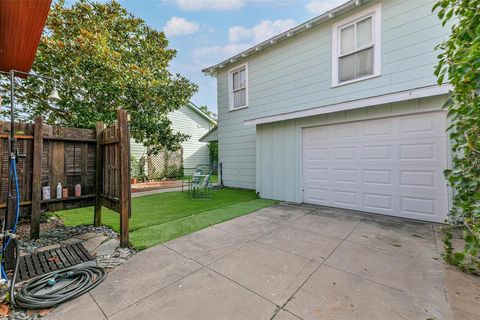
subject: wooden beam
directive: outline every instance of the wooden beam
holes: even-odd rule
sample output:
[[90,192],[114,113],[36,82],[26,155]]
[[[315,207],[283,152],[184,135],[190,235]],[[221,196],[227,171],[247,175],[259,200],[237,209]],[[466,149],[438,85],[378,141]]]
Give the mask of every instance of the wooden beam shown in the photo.
[[85,142],[96,143],[97,141],[96,139],[80,138],[67,137],[57,136],[47,136],[43,137],[44,140],[61,141],[80,142]]
[[99,227],[101,224],[101,216],[102,206],[101,197],[102,191],[103,169],[103,155],[101,141],[103,137],[104,124],[99,121],[96,125],[96,141],[97,139],[96,148],[96,171],[95,175],[96,181],[95,191],[96,195],[94,211],[94,226]]
[[31,239],[38,239],[40,235],[41,202],[42,186],[41,184],[42,180],[42,168],[43,146],[43,117],[37,116],[34,123],[34,135],[33,158],[32,183],[32,197],[31,218],[31,222],[30,235]]
[[102,140],[100,143],[103,145],[113,144],[118,143],[118,138],[110,138],[108,139]]
[[[34,138],[34,136],[32,135],[15,135],[14,137],[19,140],[22,139],[33,140]],[[0,138],[8,138],[9,136],[9,134],[0,134]]]
[[120,202],[119,206],[120,220],[120,242],[121,247],[127,247],[129,243],[129,227],[130,205],[130,173],[129,160],[130,156],[129,137],[129,132],[127,116],[127,112],[125,110],[117,109],[118,136],[119,144],[118,142],[119,154],[119,180]]
[[[32,204],[32,202],[30,201],[22,201],[21,203],[20,201],[20,206],[27,206]],[[7,203],[0,203],[0,209],[3,209],[7,207]]]

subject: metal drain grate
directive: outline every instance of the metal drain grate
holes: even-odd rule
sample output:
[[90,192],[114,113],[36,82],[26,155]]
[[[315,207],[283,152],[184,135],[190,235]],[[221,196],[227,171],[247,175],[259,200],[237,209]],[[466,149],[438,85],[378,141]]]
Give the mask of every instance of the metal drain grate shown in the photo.
[[49,272],[63,269],[74,265],[93,260],[93,258],[80,242],[61,247],[32,254],[20,257],[20,264],[18,277],[17,281],[23,281]]

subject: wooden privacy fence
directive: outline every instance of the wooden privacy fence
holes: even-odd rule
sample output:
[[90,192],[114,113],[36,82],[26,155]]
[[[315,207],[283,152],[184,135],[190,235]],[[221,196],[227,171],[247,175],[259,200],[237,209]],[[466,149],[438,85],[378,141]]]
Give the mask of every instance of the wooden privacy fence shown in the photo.
[[117,117],[118,121],[105,129],[103,123],[98,123],[96,131],[97,137],[97,168],[96,172],[97,190],[94,221],[95,225],[100,225],[101,221],[101,208],[104,206],[112,210],[120,213],[120,236],[122,248],[128,245],[128,224],[131,213],[130,170],[130,140],[128,128],[127,112],[118,112]]
[[[23,157],[19,158],[17,169],[21,199],[21,217],[31,217],[31,237],[35,239],[39,237],[40,216],[42,211],[56,211],[95,205],[94,223],[98,226],[101,222],[101,205],[120,213],[121,227],[121,246],[128,246],[128,217],[130,216],[129,135],[126,110],[117,110],[118,122],[108,127],[98,123],[96,129],[67,128],[44,125],[42,117],[36,117],[34,124],[22,123],[15,123],[15,146]],[[8,137],[10,129],[10,122],[0,122],[0,209],[3,216],[8,197],[9,159]],[[56,187],[59,182],[68,189],[68,194],[57,199]],[[48,185],[51,190],[51,199],[43,199],[41,189]],[[81,187],[81,196],[75,195],[75,187],[79,183]],[[10,210],[9,215],[13,216],[8,221],[13,221],[14,211]]]

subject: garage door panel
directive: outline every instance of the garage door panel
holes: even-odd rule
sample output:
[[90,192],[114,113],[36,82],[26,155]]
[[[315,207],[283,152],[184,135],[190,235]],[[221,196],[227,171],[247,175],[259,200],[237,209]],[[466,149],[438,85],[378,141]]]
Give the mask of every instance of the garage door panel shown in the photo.
[[404,160],[436,160],[436,145],[432,142],[424,143],[404,143],[400,144],[399,149],[400,153],[399,154],[399,160],[403,161]]
[[328,150],[327,148],[323,148],[307,147],[308,149],[306,153],[307,159],[307,160],[311,161],[315,161],[328,160]]
[[[304,128],[303,133],[304,140],[303,153],[303,195],[304,202],[379,213],[432,221],[442,221],[448,210],[447,192],[446,183],[443,174],[447,161],[447,152],[445,128],[446,121],[444,112],[434,113],[355,122],[356,123],[330,125],[316,128]],[[322,138],[316,138],[317,133]]]
[[365,208],[373,210],[384,210],[393,211],[393,199],[392,195],[388,194],[376,193],[364,193],[363,196],[363,204]]
[[329,193],[329,189],[327,188],[316,187],[314,188],[309,188],[304,191],[304,196],[305,202],[310,203],[318,204],[321,205],[328,205],[330,198]]
[[440,169],[436,171],[430,170],[398,170],[387,168],[358,169],[346,167],[340,168],[325,168],[316,169],[309,169],[305,171],[305,181],[308,185],[341,187],[358,188],[358,190],[391,190],[400,193],[404,192],[421,193],[438,193],[438,185],[444,182],[443,175]]
[[353,168],[349,168],[341,169],[337,168],[332,170],[332,179],[334,182],[341,183],[352,183],[356,184],[358,180],[357,175],[357,170]]
[[370,137],[374,139],[384,138],[389,139],[393,137],[393,127],[392,120],[390,119],[380,119],[378,120],[371,120],[369,125],[367,126],[363,126],[364,128],[363,132],[364,136],[368,139]]
[[405,166],[412,165],[417,166],[421,165],[428,166],[444,165],[446,156],[446,151],[445,136],[441,139],[420,139],[416,141],[409,141],[403,140],[387,142],[389,141],[376,142],[377,144],[358,141],[354,144],[344,144],[340,146],[332,144],[320,147],[306,146],[304,150],[304,156],[305,160],[316,161],[320,164],[327,161],[329,162],[333,160],[337,163],[357,161],[361,161],[367,165],[380,165],[387,162],[389,166]]
[[357,130],[357,126],[348,124],[343,124],[345,125],[338,125],[333,127],[333,137],[337,139],[346,138],[354,138],[358,136]]
[[360,146],[360,159],[371,160],[393,160],[393,156],[394,152],[393,153],[394,146],[390,145],[363,145],[365,146]]
[[427,170],[400,170],[399,174],[400,178],[400,187],[409,188],[413,187],[414,188],[420,187],[427,188],[435,188],[438,172]]
[[362,178],[362,184],[366,184],[368,186],[377,186],[384,187],[393,185],[393,177],[392,170],[386,168],[384,169],[363,169],[362,172],[363,173]]
[[400,197],[400,201],[401,206],[400,211],[401,213],[418,215],[423,216],[429,216],[434,217],[436,213],[437,208],[436,204],[436,200],[431,198],[426,198],[402,196]]
[[357,148],[354,146],[347,146],[343,147],[332,147],[331,150],[332,160],[351,161],[356,161],[358,157],[357,152]]
[[357,206],[358,204],[358,193],[353,191],[334,189],[332,191],[332,200],[333,204],[351,206]]

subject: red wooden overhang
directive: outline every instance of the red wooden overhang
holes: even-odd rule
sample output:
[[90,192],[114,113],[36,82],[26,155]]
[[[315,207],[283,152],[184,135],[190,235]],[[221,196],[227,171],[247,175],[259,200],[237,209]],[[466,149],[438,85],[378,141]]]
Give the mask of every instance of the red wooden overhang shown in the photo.
[[29,72],[34,60],[39,43],[45,24],[52,0],[0,0],[0,70],[3,71],[17,70],[25,72]]

